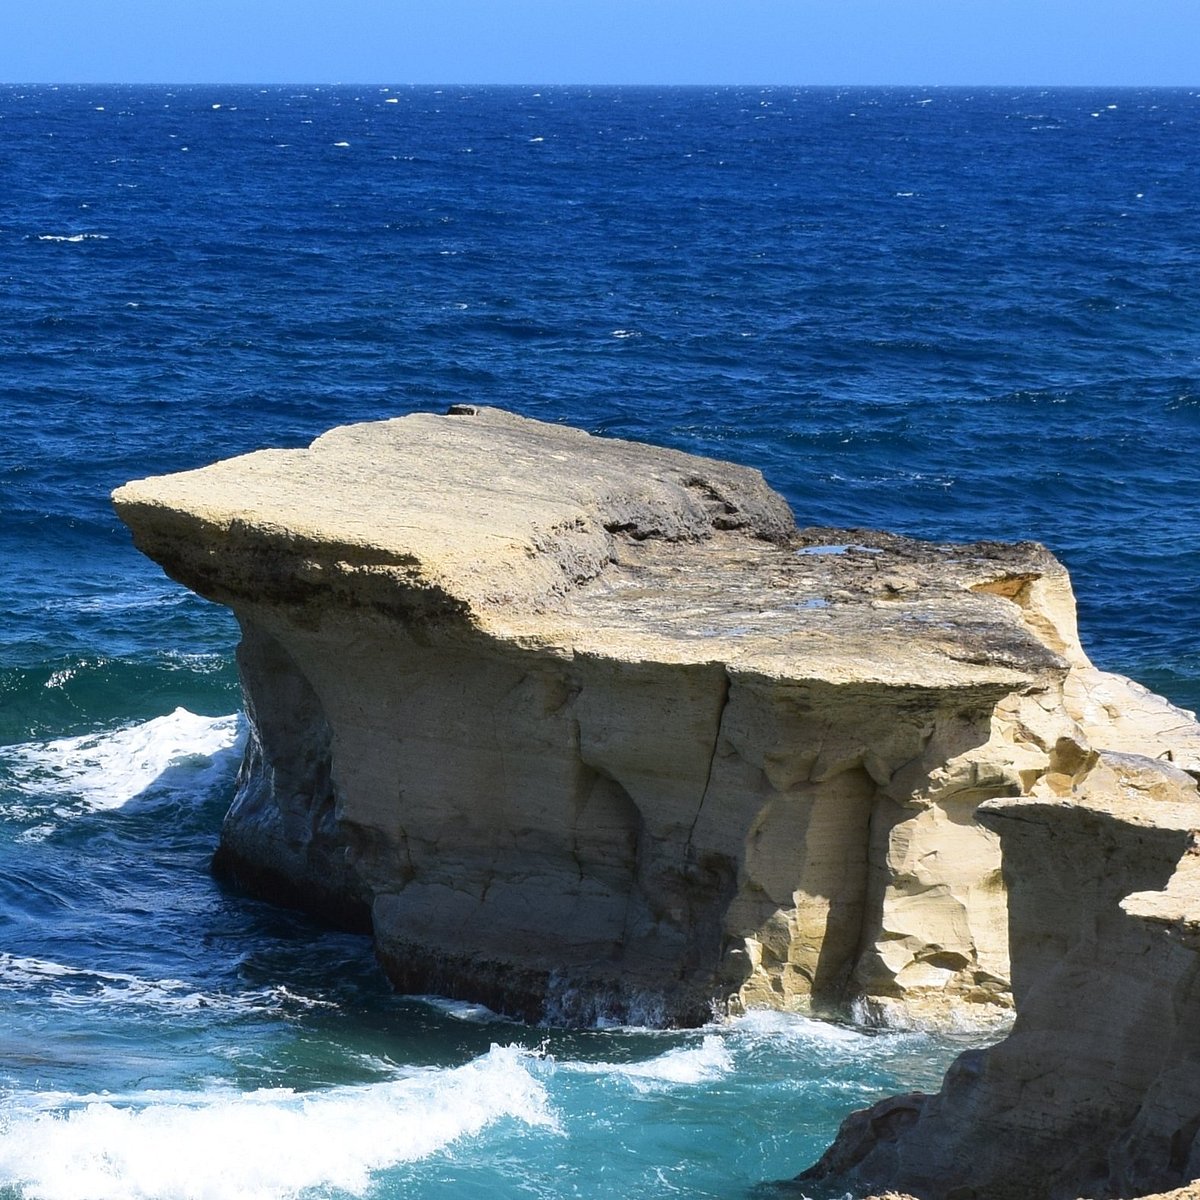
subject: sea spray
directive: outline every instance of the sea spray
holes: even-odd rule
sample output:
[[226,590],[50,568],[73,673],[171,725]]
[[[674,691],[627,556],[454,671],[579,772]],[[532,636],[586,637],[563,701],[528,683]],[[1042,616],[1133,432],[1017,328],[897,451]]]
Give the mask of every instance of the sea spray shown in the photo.
[[79,811],[118,809],[156,786],[191,793],[202,791],[209,780],[223,777],[240,752],[245,736],[245,721],[238,715],[204,718],[179,707],[171,714],[119,728],[79,736],[10,746],[0,749],[0,771],[17,791],[39,797],[62,797],[76,802]]
[[335,1188],[359,1196],[381,1169],[426,1157],[505,1118],[552,1135],[558,1128],[543,1085],[532,1068],[536,1057],[518,1047],[493,1046],[485,1055],[459,1068],[415,1070],[394,1081],[310,1092],[279,1088],[249,1092],[153,1093],[125,1097],[33,1095],[5,1115],[0,1124],[0,1179],[21,1183],[25,1200],[273,1200],[316,1188]]

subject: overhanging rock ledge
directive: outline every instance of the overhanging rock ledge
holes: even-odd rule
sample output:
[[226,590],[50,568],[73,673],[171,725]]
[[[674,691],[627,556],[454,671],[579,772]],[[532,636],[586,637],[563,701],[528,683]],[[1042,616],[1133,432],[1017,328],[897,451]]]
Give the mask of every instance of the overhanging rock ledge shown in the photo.
[[712,1004],[829,1007],[856,1001],[865,1014],[929,1024],[1002,1011],[1010,1004],[1007,906],[997,833],[975,813],[995,797],[1049,806],[1122,792],[1148,759],[1195,768],[1200,732],[1187,715],[1129,681],[1095,670],[1080,650],[1066,571],[1036,544],[936,545],[864,530],[797,529],[787,505],[753,470],[476,407],[333,429],[304,450],[270,450],[119,488],[113,501],[139,547],[185,585],[235,611],[243,632],[238,654],[252,736],[218,854],[219,865],[257,893],[372,927],[381,961],[399,989],[470,998],[525,1017],[586,1022],[602,1015],[687,1024],[707,1019]]

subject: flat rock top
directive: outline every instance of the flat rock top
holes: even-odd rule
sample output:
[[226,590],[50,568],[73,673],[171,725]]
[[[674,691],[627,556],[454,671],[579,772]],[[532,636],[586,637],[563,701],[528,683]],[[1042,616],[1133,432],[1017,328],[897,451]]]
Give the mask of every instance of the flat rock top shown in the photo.
[[863,530],[797,529],[787,503],[752,469],[670,450],[606,438],[493,410],[461,407],[444,416],[424,414],[333,429],[304,450],[265,450],[193,471],[127,483],[113,497],[138,546],[188,586],[222,603],[276,603],[329,613],[347,605],[405,621],[438,621],[562,653],[681,663],[718,663],[766,677],[927,687],[1019,684],[1037,673],[1066,666],[1027,630],[1016,603],[972,588],[1064,572],[1054,558],[1036,544],[937,545]]

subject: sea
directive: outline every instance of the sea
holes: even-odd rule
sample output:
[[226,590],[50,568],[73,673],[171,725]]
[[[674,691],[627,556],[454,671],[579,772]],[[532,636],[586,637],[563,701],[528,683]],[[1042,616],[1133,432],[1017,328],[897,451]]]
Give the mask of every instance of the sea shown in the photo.
[[935,1087],[949,1060],[980,1033],[935,1034],[760,1012],[689,1031],[520,1025],[471,1003],[392,994],[364,940],[217,884],[208,870],[245,737],[230,615],[176,585],[134,550],[107,497],[125,480],[194,467],[261,447],[300,447],[331,426],[472,402],[757,466],[789,500],[801,524],[880,527],[935,539],[1038,539],[1072,570],[1084,643],[1099,666],[1133,676],[1187,708],[1200,705],[1200,97],[1188,90],[405,87],[369,86],[0,86],[0,1196],[7,1200],[204,1200],[752,1198],[812,1163],[848,1113],[894,1091]]

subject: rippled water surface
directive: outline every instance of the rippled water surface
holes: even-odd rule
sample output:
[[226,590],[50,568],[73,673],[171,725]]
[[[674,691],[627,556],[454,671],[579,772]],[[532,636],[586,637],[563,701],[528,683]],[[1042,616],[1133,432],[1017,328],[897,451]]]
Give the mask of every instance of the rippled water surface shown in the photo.
[[332,424],[475,402],[758,465],[807,523],[880,526],[935,538],[1038,538],[1064,558],[1076,580],[1085,643],[1100,665],[1136,676],[1189,708],[1200,704],[1200,262],[1200,96],[1183,91],[0,88],[0,1029],[0,1183],[27,1200],[326,1197],[737,1197],[808,1165],[847,1112],[890,1090],[932,1084],[957,1048],[953,1041],[761,1015],[687,1034],[526,1029],[466,1006],[391,996],[362,941],[218,889],[206,871],[243,737],[229,617],[179,589],[133,551],[106,498],[123,481],[263,446],[300,446]]

